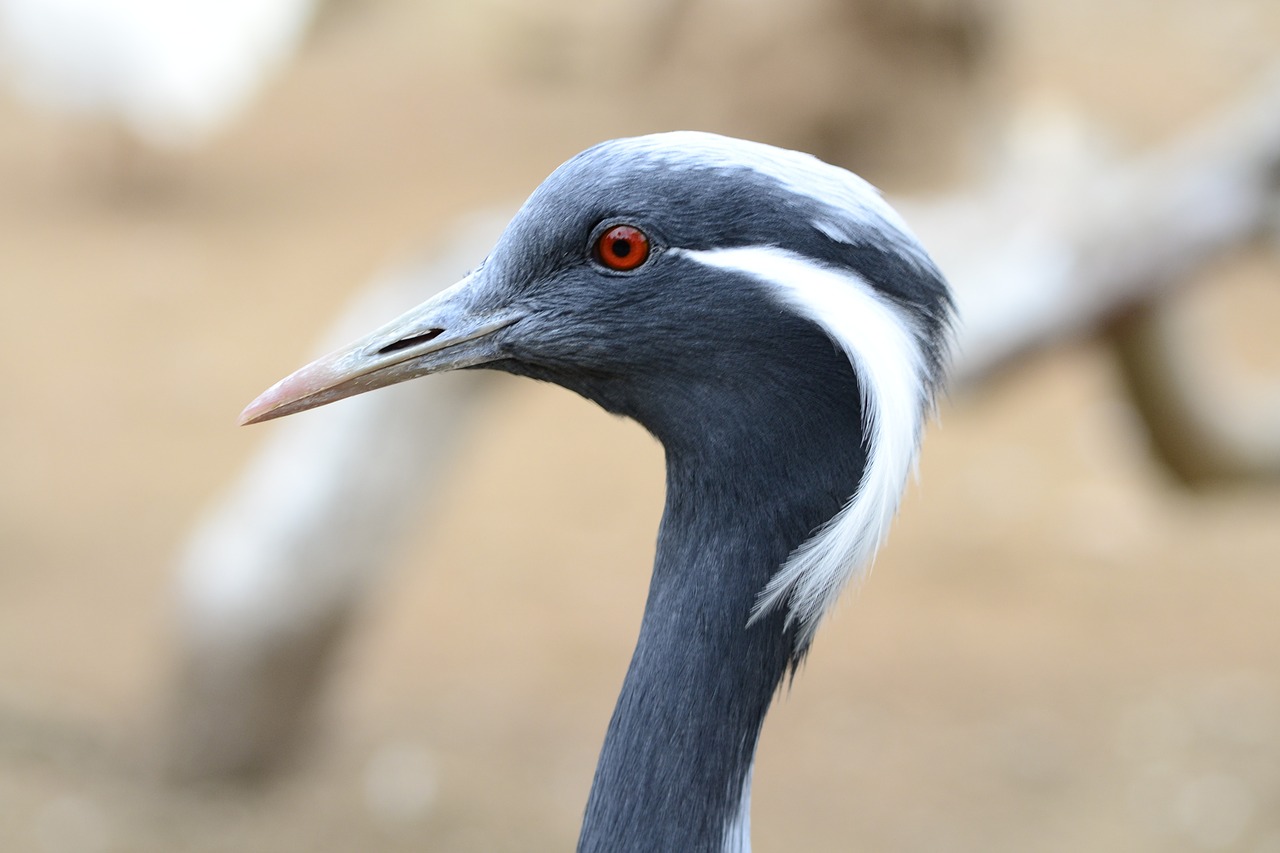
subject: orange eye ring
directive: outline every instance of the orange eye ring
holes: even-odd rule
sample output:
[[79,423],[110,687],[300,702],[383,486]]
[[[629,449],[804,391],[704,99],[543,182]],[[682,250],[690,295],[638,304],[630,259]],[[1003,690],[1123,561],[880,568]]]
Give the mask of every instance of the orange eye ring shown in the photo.
[[650,253],[650,243],[646,233],[633,226],[621,224],[610,228],[600,235],[594,247],[595,259],[606,268],[617,271],[629,271],[637,268],[646,261]]

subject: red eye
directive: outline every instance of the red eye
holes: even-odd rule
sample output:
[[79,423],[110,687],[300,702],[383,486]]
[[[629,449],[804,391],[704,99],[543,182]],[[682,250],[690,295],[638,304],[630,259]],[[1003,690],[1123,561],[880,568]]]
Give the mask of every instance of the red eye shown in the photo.
[[601,264],[610,269],[620,271],[628,271],[636,268],[645,262],[649,255],[650,247],[648,237],[640,230],[630,225],[618,225],[609,229],[600,236],[594,249],[596,258]]

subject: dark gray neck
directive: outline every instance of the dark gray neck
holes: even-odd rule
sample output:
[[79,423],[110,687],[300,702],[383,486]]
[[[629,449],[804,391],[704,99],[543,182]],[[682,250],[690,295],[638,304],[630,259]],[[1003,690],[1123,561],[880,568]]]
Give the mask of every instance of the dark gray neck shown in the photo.
[[778,685],[800,653],[779,612],[746,627],[756,596],[794,548],[835,513],[855,490],[863,468],[857,388],[846,363],[825,345],[798,380],[753,385],[749,409],[731,388],[698,401],[700,417],[681,430],[650,423],[667,448],[667,497],[649,595],[635,651],[600,756],[579,842],[579,851],[745,851],[750,772],[760,728]]
[[745,530],[760,529],[765,520],[698,510],[703,507],[729,508],[734,496],[709,494],[679,473],[669,480],[669,498],[640,636],[600,757],[579,845],[581,851],[721,851],[727,826],[737,818],[758,734],[775,687],[786,671],[791,645],[776,617],[746,628],[755,593],[786,556],[784,548],[768,544],[769,554],[756,553]]

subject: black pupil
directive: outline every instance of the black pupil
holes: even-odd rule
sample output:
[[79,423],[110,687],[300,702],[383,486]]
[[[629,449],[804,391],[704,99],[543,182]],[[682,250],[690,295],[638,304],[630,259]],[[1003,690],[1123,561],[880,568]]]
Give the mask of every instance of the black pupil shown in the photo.
[[611,251],[616,257],[625,258],[630,254],[632,249],[630,241],[626,238],[619,237],[614,239],[611,244]]

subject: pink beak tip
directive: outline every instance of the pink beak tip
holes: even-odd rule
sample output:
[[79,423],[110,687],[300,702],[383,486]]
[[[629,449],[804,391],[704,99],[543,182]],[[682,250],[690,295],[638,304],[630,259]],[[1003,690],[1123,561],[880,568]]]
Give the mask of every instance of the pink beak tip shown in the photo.
[[238,420],[239,425],[244,426],[258,423],[280,416],[276,413],[285,404],[304,395],[312,390],[307,384],[298,381],[301,370],[274,384],[252,401],[240,414]]
[[239,415],[237,420],[238,426],[245,426],[258,423],[269,418],[270,414],[270,407],[261,405],[262,398],[260,397],[247,406]]

